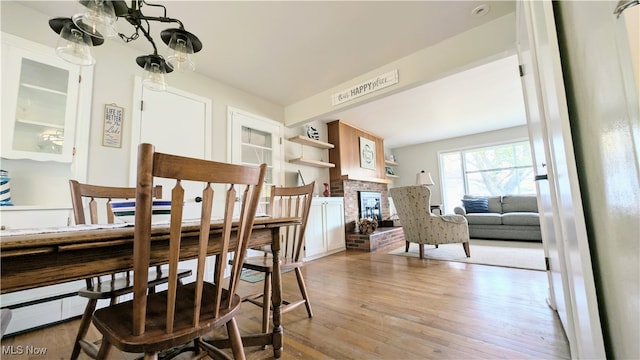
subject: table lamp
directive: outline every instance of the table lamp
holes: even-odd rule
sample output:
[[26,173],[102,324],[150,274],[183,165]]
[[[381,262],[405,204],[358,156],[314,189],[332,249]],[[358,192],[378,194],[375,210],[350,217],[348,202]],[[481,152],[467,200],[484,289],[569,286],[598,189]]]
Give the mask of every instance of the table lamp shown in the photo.
[[417,173],[416,178],[416,185],[428,185],[426,186],[434,185],[434,183],[430,173],[426,173],[423,169],[421,172]]

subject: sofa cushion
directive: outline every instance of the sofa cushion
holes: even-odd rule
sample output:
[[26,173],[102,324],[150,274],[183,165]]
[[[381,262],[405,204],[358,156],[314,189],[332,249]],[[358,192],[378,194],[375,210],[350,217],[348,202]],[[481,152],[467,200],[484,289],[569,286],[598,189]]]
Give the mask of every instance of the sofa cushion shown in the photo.
[[503,213],[518,212],[538,212],[536,196],[534,195],[507,195],[502,197],[502,209]]
[[503,211],[502,212],[501,196],[487,196],[469,195],[465,195],[464,194],[463,199],[485,198],[486,198],[488,202],[488,204],[489,212],[494,213],[502,213]]
[[502,218],[501,214],[493,213],[477,213],[467,214],[466,217],[469,225],[502,225]]
[[540,225],[539,218],[539,214],[531,212],[513,212],[511,213],[506,213],[502,215],[502,223],[505,225]]
[[461,200],[465,209],[467,214],[472,213],[485,213],[489,212],[488,203],[488,199],[484,198],[475,198],[473,199],[463,199]]
[[539,226],[520,226],[502,225],[498,226],[490,225],[476,225],[472,226],[469,226],[469,234],[471,238],[484,239],[491,239],[514,240],[541,241],[541,232]]

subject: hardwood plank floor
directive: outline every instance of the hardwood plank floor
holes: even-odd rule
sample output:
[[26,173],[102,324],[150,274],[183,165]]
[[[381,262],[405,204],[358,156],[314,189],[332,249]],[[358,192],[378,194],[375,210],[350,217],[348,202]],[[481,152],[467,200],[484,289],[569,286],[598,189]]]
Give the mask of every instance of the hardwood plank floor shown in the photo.
[[[282,359],[427,359],[431,358],[472,359],[570,359],[568,343],[557,316],[546,304],[548,286],[545,272],[430,260],[388,255],[389,248],[372,253],[347,251],[307,263],[303,269],[314,312],[313,319],[308,319],[303,306],[283,316],[285,343]],[[79,320],[74,321],[2,340],[2,359],[68,359]],[[261,309],[245,302],[238,320],[242,333],[258,332],[260,328]],[[46,356],[8,355],[7,350],[12,344],[14,349],[30,346],[46,348]],[[285,299],[298,299],[295,276],[292,272],[283,275]],[[272,349],[246,348],[247,359],[268,359],[273,357]],[[262,283],[241,282],[241,293],[246,294],[260,291]],[[136,355],[113,352],[113,359],[135,359]],[[88,338],[99,338],[98,332],[92,327]]]

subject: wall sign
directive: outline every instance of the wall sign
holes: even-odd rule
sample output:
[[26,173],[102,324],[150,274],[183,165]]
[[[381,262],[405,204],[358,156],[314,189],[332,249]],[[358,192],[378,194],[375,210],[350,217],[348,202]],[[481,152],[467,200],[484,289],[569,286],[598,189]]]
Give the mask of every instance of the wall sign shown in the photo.
[[122,139],[123,112],[123,108],[115,105],[117,104],[106,104],[104,112],[103,139],[102,146],[120,148]]
[[374,170],[376,169],[376,146],[375,142],[369,139],[360,136],[360,167],[363,168]]
[[365,82],[339,92],[332,95],[332,105],[335,106],[372,92],[377,91],[397,83],[399,82],[398,69],[380,75]]

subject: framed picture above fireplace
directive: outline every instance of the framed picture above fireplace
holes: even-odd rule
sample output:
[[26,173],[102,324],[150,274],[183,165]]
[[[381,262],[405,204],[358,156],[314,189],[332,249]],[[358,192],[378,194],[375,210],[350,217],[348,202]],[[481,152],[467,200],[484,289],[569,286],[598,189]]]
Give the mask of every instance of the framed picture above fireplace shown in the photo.
[[367,169],[376,170],[376,145],[374,141],[360,136],[360,167]]

